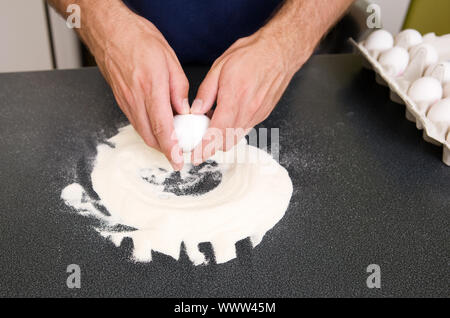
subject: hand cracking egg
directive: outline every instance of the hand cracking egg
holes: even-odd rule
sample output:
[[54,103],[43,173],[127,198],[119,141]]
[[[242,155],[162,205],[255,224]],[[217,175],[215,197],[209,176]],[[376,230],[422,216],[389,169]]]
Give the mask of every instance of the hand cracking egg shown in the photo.
[[183,152],[187,153],[192,151],[201,141],[206,131],[209,126],[210,120],[206,115],[188,114],[186,115],[178,115],[174,116],[174,127],[176,135],[177,136],[179,145]]
[[389,49],[381,54],[378,60],[380,64],[386,71],[390,75],[395,77],[399,76],[404,72],[407,67],[409,63],[409,55],[407,50],[401,47],[394,47]]

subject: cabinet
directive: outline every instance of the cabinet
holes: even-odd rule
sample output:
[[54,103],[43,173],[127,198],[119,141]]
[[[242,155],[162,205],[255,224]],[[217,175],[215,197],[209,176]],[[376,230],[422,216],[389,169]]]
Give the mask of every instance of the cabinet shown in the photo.
[[0,72],[34,71],[39,70],[48,70],[56,68],[75,68],[81,66],[81,61],[80,44],[73,30],[70,29],[65,26],[65,21],[60,17],[42,0],[0,0]]

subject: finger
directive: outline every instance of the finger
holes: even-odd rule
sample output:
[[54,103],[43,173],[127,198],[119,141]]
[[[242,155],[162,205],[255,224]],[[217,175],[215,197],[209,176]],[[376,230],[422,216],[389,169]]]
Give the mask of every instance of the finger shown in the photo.
[[189,84],[188,80],[183,70],[177,61],[173,61],[172,57],[168,57],[170,85],[170,97],[173,109],[178,114],[190,114],[190,108],[188,100]]
[[223,149],[228,150],[230,146],[233,142],[231,138],[238,113],[237,108],[232,106],[237,105],[234,99],[219,98],[217,107],[215,110],[211,119],[210,125],[201,143],[198,147],[200,149],[195,149],[192,155],[192,161],[195,166],[205,161],[209,158],[214,155],[217,150],[221,150]]
[[152,129],[150,125],[149,119],[145,105],[145,101],[140,105],[136,105],[136,111],[134,112],[133,121],[134,121],[133,126],[142,138],[147,145],[152,148],[159,150],[161,150],[158,142],[153,133]]
[[152,132],[158,143],[161,151],[168,159],[172,166],[176,170],[181,170],[183,165],[183,158],[181,150],[175,137],[173,123],[173,115],[170,103],[169,82],[169,77],[166,71],[166,76],[161,76],[165,72],[161,69],[160,72],[154,72],[159,75],[158,79],[153,76],[151,84],[151,91],[146,96],[145,104]]
[[191,111],[192,114],[204,114],[208,112],[212,107],[216,99],[218,91],[219,78],[223,63],[219,63],[217,66],[213,66],[208,73],[202,82],[197,92],[196,98],[192,104]]
[[[126,84],[122,77],[119,75],[113,78],[109,77],[114,96],[119,106],[137,132],[148,146],[159,150],[159,146],[151,131],[145,107],[144,100],[137,98],[135,98]],[[129,104],[133,104],[133,107]]]

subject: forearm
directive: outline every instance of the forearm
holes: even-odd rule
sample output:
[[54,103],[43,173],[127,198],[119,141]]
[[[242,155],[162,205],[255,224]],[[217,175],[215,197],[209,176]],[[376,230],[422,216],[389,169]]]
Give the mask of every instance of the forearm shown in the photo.
[[261,30],[262,34],[271,37],[277,41],[282,49],[283,54],[286,60],[294,71],[298,70],[304,62],[308,59],[323,36],[336,22],[348,8],[354,0],[287,0],[276,14]]
[[67,18],[71,13],[66,11],[70,4],[77,4],[80,8],[81,27],[76,29],[76,31],[84,43],[88,46],[92,53],[96,56],[108,45],[107,42],[116,32],[123,29],[125,21],[134,14],[125,6],[121,0],[48,0],[49,4],[64,17]]

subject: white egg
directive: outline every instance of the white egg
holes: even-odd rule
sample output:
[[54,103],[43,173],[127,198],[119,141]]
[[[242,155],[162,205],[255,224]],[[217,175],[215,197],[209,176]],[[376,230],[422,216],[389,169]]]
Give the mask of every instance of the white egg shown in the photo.
[[393,36],[388,31],[381,29],[380,29],[371,33],[366,40],[364,44],[367,50],[374,51],[384,51],[389,49],[393,47],[394,41]]
[[203,115],[191,114],[185,115],[178,115],[174,116],[174,127],[180,148],[185,152],[191,152],[201,141],[209,125],[210,120],[207,116]]
[[381,54],[378,60],[380,64],[386,71],[389,75],[394,76],[398,76],[402,74],[408,66],[409,62],[409,55],[406,49],[399,47],[394,47],[389,49]]
[[441,84],[436,78],[430,77],[422,77],[413,82],[408,91],[408,96],[416,103],[433,103],[441,99],[443,92]]
[[433,105],[431,107],[427,114],[428,119],[435,124],[435,129],[444,139],[450,127],[450,98],[446,98],[441,100]]
[[403,47],[407,49],[413,46],[419,45],[423,41],[422,36],[417,30],[411,29],[406,29],[398,33],[395,37],[395,45],[397,45]]
[[447,82],[444,86],[443,91],[443,97],[445,98],[449,98],[450,96],[450,81],[448,84]]
[[430,65],[438,62],[439,57],[437,52],[435,48],[429,44],[425,43],[423,43],[413,47],[409,50],[410,55],[410,59],[413,60],[417,55],[418,54],[423,51],[425,52],[425,65],[426,67]]

